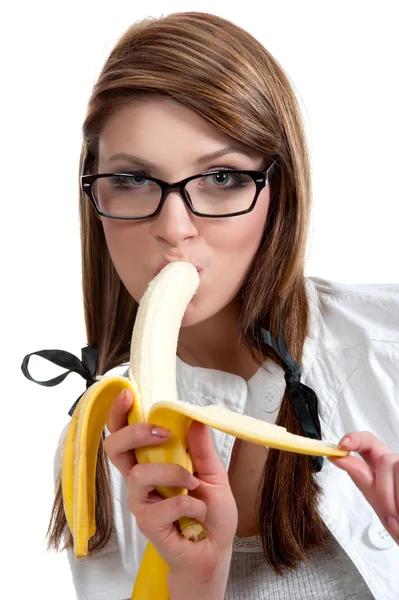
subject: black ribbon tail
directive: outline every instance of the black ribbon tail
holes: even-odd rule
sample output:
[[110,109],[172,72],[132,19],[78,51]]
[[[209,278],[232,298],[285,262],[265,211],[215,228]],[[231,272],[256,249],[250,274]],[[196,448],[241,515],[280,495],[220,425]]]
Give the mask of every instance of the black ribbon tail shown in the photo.
[[80,400],[84,394],[83,392],[77,399],[69,410],[68,413],[68,415],[72,417],[77,406]]
[[[285,374],[287,391],[299,422],[300,422],[304,435],[309,438],[321,440],[321,427],[317,412],[317,396],[311,388],[302,383],[286,381],[289,374]],[[323,465],[323,457],[319,456],[312,456],[312,463],[315,471],[319,472]]]
[[[310,438],[321,440],[321,427],[318,412],[318,400],[314,391],[300,381],[301,377],[301,370],[299,366],[288,351],[285,343],[280,303],[280,297],[279,300],[280,329],[277,343],[269,331],[263,328],[260,328],[261,341],[272,348],[284,363],[285,377],[287,392],[298,420],[301,425],[304,435]],[[315,472],[319,472],[322,468],[323,464],[323,457],[319,456],[312,456],[312,463]]]
[[[66,351],[54,349],[37,351],[29,354],[24,357],[21,367],[22,372],[26,378],[40,385],[51,387],[59,384],[72,372],[79,373],[86,381],[86,391],[96,380],[96,376],[98,360],[98,349],[97,345],[82,347],[82,361],[74,355]],[[33,378],[30,373],[28,368],[29,360],[34,354],[68,370],[66,372],[52,379],[45,381],[39,381]],[[71,417],[76,407],[76,406],[83,394],[82,393],[68,412]]]

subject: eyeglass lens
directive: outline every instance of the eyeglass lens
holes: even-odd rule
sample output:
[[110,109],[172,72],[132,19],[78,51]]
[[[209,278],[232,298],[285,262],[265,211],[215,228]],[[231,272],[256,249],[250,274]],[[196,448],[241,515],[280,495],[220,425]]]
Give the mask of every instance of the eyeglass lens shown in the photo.
[[[196,212],[209,215],[225,215],[247,210],[254,200],[256,193],[256,185],[253,179],[248,175],[231,171],[225,172],[220,171],[199,178],[193,179],[186,184],[186,191],[193,207]],[[144,217],[155,212],[161,199],[162,189],[157,183],[144,177],[133,175],[116,175],[98,178],[93,185],[93,194],[100,208],[105,214],[122,217]]]

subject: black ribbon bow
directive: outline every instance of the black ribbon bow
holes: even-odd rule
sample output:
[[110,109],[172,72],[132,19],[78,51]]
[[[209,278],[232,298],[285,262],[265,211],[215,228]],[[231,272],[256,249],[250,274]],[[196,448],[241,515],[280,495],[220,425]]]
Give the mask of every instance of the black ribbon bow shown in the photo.
[[[98,348],[96,344],[91,346],[87,346],[81,349],[82,359],[81,361],[74,355],[66,351],[58,350],[44,350],[31,353],[24,357],[21,367],[23,373],[26,378],[34,382],[47,387],[51,387],[57,385],[63,381],[70,373],[75,372],[82,376],[86,381],[86,391],[95,381],[98,359]],[[30,374],[28,368],[29,359],[33,355],[37,355],[59,366],[67,369],[67,372],[47,381],[36,381]],[[81,394],[68,412],[71,417],[79,401],[83,394]]]
[[[72,372],[76,372],[86,380],[86,391],[95,381],[98,358],[98,348],[96,344],[82,348],[82,361],[69,352],[58,350],[45,350],[34,352],[24,357],[21,368],[24,375],[30,380],[41,385],[49,387],[59,384]],[[318,400],[314,391],[300,381],[301,377],[301,369],[289,353],[284,340],[283,325],[279,297],[280,330],[278,344],[268,330],[260,328],[261,339],[266,345],[271,346],[284,363],[285,378],[288,395],[306,437],[321,440],[321,428],[318,413]],[[28,368],[29,359],[32,355],[36,355],[67,369],[67,372],[47,381],[37,381],[30,374]],[[323,465],[323,456],[312,456],[312,462],[315,472],[319,472]],[[81,394],[67,413],[72,416],[77,405],[83,394]]]
[[[301,377],[301,370],[299,366],[289,353],[286,347],[284,336],[280,302],[279,297],[279,306],[280,328],[278,340],[277,344],[270,332],[264,328],[260,328],[260,333],[263,343],[271,347],[281,359],[284,363],[285,378],[287,391],[297,417],[301,425],[304,435],[310,438],[321,440],[321,427],[318,415],[318,400],[314,391],[300,381]],[[323,464],[323,456],[313,456],[312,461],[313,467],[315,472],[319,472],[322,468]]]

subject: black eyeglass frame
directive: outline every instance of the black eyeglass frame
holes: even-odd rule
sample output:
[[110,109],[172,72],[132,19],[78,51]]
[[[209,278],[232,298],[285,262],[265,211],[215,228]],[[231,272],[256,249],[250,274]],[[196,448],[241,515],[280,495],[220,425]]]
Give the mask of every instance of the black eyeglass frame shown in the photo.
[[[95,199],[93,192],[92,187],[96,180],[104,177],[117,176],[134,177],[133,173],[105,173],[89,175],[80,175],[81,191],[86,194],[96,212],[101,216],[108,218],[123,220],[141,220],[156,217],[160,212],[170,190],[171,191],[177,189],[186,205],[193,214],[200,217],[211,218],[220,218],[237,216],[251,212],[255,206],[261,191],[269,182],[269,175],[277,161],[276,158],[264,171],[247,170],[225,169],[209,171],[189,177],[177,182],[170,184],[162,180],[148,176],[143,176],[142,178],[156,183],[160,186],[162,193],[160,201],[156,210],[149,215],[137,217],[129,217],[110,215],[103,212],[98,205]],[[212,214],[200,213],[195,210],[185,187],[188,182],[203,177],[221,173],[236,173],[250,176],[256,185],[256,191],[255,196],[249,208],[245,210],[233,213],[223,214]],[[84,172],[85,161],[84,160],[82,171]]]

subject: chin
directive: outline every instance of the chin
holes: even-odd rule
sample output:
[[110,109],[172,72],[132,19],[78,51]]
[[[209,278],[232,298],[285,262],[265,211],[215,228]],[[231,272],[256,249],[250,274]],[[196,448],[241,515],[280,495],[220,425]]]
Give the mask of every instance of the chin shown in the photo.
[[193,299],[189,304],[185,312],[181,323],[181,327],[188,327],[196,325],[206,320],[210,316],[203,309],[203,307],[199,306]]
[[186,311],[184,315],[181,323],[181,327],[189,327],[197,324],[205,320],[203,315],[199,312],[195,310],[192,310],[190,306],[189,306]]
[[187,308],[182,320],[181,325],[182,328],[193,326],[197,325],[206,321],[210,319],[219,313],[223,310],[224,306],[217,306],[211,307],[198,306],[198,302],[196,306],[195,300],[191,301]]

